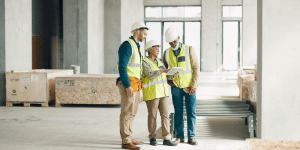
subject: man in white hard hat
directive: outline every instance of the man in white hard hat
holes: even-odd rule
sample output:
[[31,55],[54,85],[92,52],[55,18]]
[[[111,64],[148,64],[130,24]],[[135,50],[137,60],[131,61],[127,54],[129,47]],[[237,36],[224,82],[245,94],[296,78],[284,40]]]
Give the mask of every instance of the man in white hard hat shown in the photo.
[[170,70],[166,69],[160,59],[156,58],[159,55],[160,47],[159,43],[153,40],[146,43],[146,52],[148,52],[148,56],[143,59],[143,72],[142,79],[144,84],[143,91],[143,99],[146,103],[148,111],[148,129],[149,133],[150,145],[157,146],[156,136],[156,132],[155,134],[157,123],[156,125],[157,115],[157,111],[159,110],[161,118],[162,126],[162,136],[164,140],[162,145],[172,146],[176,146],[177,144],[171,141],[170,127],[169,114],[168,99],[169,95],[168,90],[166,73]]
[[184,44],[180,42],[179,43],[180,37],[176,30],[172,28],[168,28],[165,33],[165,38],[168,43],[172,46],[164,52],[163,61],[167,69],[168,68],[179,67],[183,68],[180,70],[179,75],[174,78],[168,79],[168,84],[171,86],[172,98],[175,111],[174,121],[175,125],[176,134],[177,139],[173,142],[180,143],[184,143],[184,132],[183,109],[183,98],[185,98],[185,106],[187,114],[188,143],[192,145],[196,145],[198,144],[195,138],[196,113],[196,90],[198,82],[198,78],[200,71],[196,53],[192,46],[184,45]]
[[119,54],[118,68],[120,76],[117,80],[117,85],[118,85],[121,97],[121,102],[120,125],[120,133],[122,141],[122,148],[127,149],[138,150],[141,148],[134,145],[144,144],[142,143],[144,142],[135,140],[132,136],[132,124],[135,116],[137,112],[140,101],[140,90],[142,90],[142,83],[141,79],[142,73],[142,60],[143,56],[140,47],[139,42],[143,42],[147,37],[148,29],[143,22],[137,22],[132,25],[131,32],[133,34],[128,40],[123,42],[119,48],[118,54]]

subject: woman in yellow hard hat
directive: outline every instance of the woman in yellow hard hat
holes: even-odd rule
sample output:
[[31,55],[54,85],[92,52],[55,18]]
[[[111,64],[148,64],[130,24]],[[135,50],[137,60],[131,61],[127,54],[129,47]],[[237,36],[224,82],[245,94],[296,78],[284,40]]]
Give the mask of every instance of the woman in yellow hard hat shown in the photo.
[[147,42],[146,47],[146,52],[148,52],[148,56],[144,58],[142,62],[143,70],[142,80],[144,84],[143,89],[143,99],[146,103],[148,111],[148,126],[150,145],[157,146],[155,130],[156,132],[156,126],[157,111],[159,110],[161,116],[162,128],[162,135],[164,139],[163,144],[164,145],[172,146],[176,146],[177,144],[171,141],[170,126],[169,118],[168,95],[169,97],[167,80],[166,73],[170,70],[165,68],[162,62],[157,57],[159,54],[159,50],[160,46],[157,42],[152,40],[152,41]]

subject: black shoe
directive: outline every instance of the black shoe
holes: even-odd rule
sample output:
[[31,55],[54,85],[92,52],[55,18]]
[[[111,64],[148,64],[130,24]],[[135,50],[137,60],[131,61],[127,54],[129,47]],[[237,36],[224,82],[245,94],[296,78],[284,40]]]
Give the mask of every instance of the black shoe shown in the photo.
[[172,146],[177,146],[177,143],[173,142],[170,140],[164,140],[163,143],[163,145]]
[[197,145],[198,143],[194,138],[190,138],[189,140],[188,138],[188,144],[193,145]]
[[151,138],[153,139],[150,139],[150,145],[155,146],[157,146],[157,142],[155,138]]

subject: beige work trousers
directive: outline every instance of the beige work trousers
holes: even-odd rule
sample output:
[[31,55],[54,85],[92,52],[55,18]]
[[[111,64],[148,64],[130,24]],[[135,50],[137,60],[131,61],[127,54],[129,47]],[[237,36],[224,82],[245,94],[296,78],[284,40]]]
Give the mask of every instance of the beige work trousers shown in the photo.
[[156,138],[156,134],[155,133],[157,125],[156,121],[157,115],[157,111],[159,110],[161,118],[162,134],[163,138],[166,140],[171,140],[170,128],[169,113],[168,101],[168,97],[162,97],[164,98],[160,98],[152,100],[146,101],[147,106],[148,110],[148,123],[149,139]]
[[120,80],[118,83],[119,90],[121,97],[121,104],[120,123],[120,133],[122,141],[122,144],[125,144],[132,143],[132,138],[133,140],[132,134],[132,130],[131,130],[134,118],[136,115],[138,110],[138,106],[140,102],[140,91],[136,92],[134,92],[133,97],[129,98],[127,95],[127,93],[122,84]]

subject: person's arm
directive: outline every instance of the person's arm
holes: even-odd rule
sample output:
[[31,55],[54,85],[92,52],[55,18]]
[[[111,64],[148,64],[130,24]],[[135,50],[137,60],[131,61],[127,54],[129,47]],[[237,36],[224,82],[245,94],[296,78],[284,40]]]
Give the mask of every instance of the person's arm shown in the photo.
[[193,88],[197,88],[199,75],[200,73],[200,67],[199,65],[197,56],[193,47],[190,47],[189,51],[191,64],[193,71],[194,76],[191,87]]
[[119,51],[119,68],[120,80],[121,80],[124,87],[126,88],[131,87],[129,80],[129,78],[127,70],[127,66],[129,62],[132,52],[131,47],[129,43],[129,42],[125,41],[127,42],[125,42],[120,46]]
[[[165,57],[166,53],[166,51],[164,51],[163,58],[163,63],[166,69],[167,67],[168,69],[168,64]],[[167,75],[167,80],[173,80],[174,79],[172,75]],[[170,67],[170,69],[171,69],[171,68]]]
[[152,69],[150,65],[151,64],[146,63],[148,62],[143,61],[142,65],[143,67],[143,74],[148,78],[152,80],[156,78],[162,74],[162,73],[166,73],[168,70],[167,71],[163,65],[164,68],[160,70],[154,71]]

